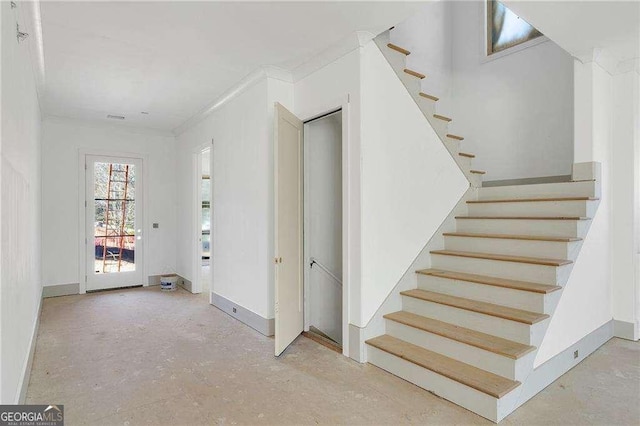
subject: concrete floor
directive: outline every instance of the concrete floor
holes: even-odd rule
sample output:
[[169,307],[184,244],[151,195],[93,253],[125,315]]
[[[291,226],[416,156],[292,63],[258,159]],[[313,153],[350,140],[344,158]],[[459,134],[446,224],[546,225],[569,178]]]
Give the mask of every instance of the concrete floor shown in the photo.
[[[369,364],[361,365],[301,336],[279,359],[273,356],[273,340],[263,336],[208,304],[207,296],[190,294],[183,290],[164,294],[156,287],[45,299],[27,398],[29,404],[65,404],[66,424],[118,425],[276,424],[491,424],[486,420]],[[504,420],[501,424],[576,425],[594,424],[619,425],[640,424],[640,344],[613,338],[603,347]]]

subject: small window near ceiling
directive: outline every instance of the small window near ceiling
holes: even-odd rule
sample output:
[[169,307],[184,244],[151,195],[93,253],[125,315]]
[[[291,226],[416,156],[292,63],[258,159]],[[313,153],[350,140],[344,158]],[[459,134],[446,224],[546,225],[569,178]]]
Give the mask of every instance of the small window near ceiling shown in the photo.
[[491,55],[532,40],[543,35],[535,28],[515,14],[500,2],[495,0],[487,0],[487,55]]

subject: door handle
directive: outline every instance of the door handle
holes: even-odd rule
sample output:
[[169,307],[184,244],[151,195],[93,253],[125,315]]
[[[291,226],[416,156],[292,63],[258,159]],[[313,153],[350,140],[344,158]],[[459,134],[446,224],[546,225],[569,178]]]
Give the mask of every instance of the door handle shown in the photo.
[[275,257],[274,259],[274,263],[277,264],[282,263],[282,257]]

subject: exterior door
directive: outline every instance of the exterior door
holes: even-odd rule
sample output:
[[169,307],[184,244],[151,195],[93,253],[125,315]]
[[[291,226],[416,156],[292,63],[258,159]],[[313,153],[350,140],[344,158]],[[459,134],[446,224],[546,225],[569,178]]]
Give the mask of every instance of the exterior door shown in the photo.
[[275,178],[274,182],[275,192],[275,336],[275,356],[280,355],[287,347],[303,330],[304,325],[303,298],[303,241],[302,237],[303,223],[303,190],[302,171],[303,122],[277,102],[275,112],[275,127],[274,162]]
[[86,193],[85,243],[86,247],[86,291],[142,285],[143,281],[142,185],[142,160],[133,158],[87,155],[85,159]]

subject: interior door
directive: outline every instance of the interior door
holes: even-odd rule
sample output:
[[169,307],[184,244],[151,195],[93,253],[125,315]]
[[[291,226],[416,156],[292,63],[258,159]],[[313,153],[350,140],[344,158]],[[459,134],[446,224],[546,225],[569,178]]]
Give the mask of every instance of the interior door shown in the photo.
[[275,356],[280,355],[287,347],[303,330],[304,325],[303,306],[303,232],[303,195],[302,166],[303,122],[277,102],[275,108],[275,127],[274,162],[275,178],[274,182],[275,194],[275,338]]
[[86,287],[87,291],[142,285],[143,281],[142,183],[142,160],[133,158],[87,155],[85,159],[86,192],[85,205]]

